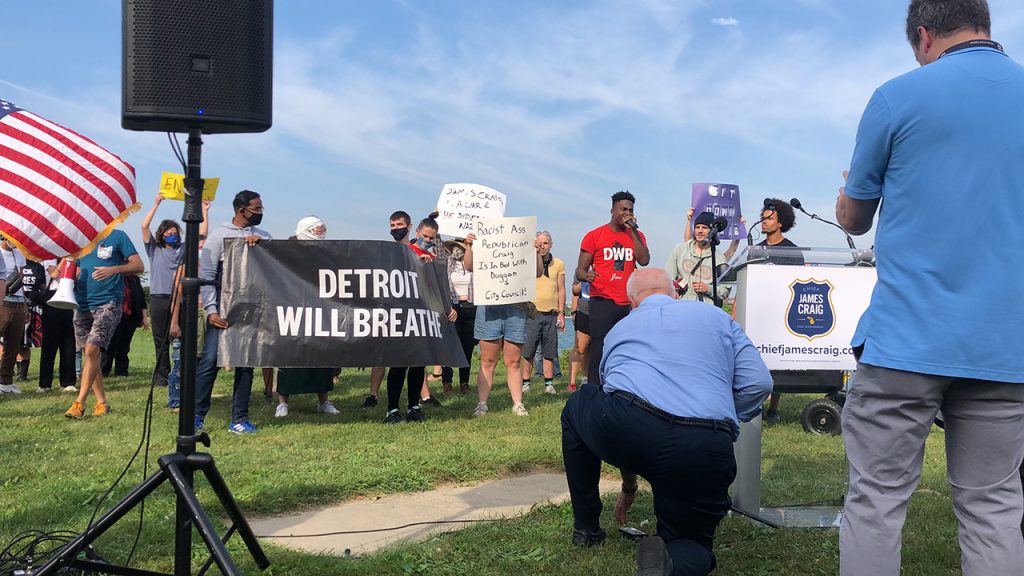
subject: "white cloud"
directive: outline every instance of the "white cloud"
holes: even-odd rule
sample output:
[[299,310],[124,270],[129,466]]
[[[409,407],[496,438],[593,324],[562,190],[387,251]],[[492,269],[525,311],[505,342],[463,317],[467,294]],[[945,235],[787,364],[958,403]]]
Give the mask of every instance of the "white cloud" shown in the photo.
[[732,26],[739,26],[739,21],[732,17],[716,17],[711,19],[711,23],[717,26],[721,26],[725,27]]

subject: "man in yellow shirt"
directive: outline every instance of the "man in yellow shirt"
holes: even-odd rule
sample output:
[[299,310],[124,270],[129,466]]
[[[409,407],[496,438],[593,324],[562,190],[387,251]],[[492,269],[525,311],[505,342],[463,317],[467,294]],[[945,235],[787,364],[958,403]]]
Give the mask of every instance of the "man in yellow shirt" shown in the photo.
[[554,366],[558,353],[557,347],[558,331],[565,332],[565,323],[564,312],[566,299],[565,278],[565,266],[562,260],[551,255],[552,237],[547,231],[539,231],[536,236],[540,243],[538,255],[543,265],[543,272],[536,280],[536,294],[534,303],[538,311],[535,317],[527,320],[527,335],[523,350],[523,392],[529,392],[530,378],[534,369],[533,361],[540,343],[543,360],[543,372],[545,383],[545,393],[556,394],[553,384]]

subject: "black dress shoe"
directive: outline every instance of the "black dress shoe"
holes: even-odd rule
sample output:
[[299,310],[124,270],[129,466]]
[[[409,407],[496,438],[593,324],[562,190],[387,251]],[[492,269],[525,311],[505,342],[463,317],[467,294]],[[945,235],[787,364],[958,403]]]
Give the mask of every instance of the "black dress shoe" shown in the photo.
[[590,531],[578,529],[573,531],[572,540],[572,545],[585,548],[600,545],[605,541],[606,535],[605,531],[600,528],[596,531]]
[[637,558],[637,569],[636,576],[667,576],[671,574],[672,568],[672,561],[668,554],[664,541],[659,536],[650,536],[641,540],[638,547]]

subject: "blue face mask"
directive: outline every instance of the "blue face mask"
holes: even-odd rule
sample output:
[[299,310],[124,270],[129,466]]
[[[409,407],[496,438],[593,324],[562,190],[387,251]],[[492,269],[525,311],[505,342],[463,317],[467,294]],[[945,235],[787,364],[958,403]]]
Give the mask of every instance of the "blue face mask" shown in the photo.
[[176,234],[172,235],[168,235],[164,236],[164,242],[169,246],[173,247],[177,247],[180,243],[180,236]]
[[426,240],[421,238],[418,239],[418,243],[422,249],[426,250],[430,250],[434,248],[435,242],[431,240]]

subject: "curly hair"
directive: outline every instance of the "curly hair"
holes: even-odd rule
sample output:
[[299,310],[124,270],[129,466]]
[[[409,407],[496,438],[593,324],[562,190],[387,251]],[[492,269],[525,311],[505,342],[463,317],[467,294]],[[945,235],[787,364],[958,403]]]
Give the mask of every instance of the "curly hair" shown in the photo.
[[155,242],[158,247],[163,248],[167,246],[164,240],[164,235],[168,230],[173,228],[178,230],[179,238],[181,235],[181,227],[175,220],[165,219],[159,225],[156,230],[155,237]]
[[775,198],[765,200],[765,207],[762,211],[766,210],[769,203],[774,205],[780,228],[783,233],[788,232],[795,224],[795,213],[792,207],[787,201]]

